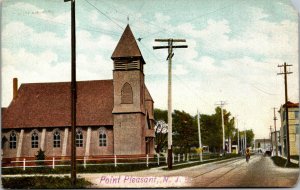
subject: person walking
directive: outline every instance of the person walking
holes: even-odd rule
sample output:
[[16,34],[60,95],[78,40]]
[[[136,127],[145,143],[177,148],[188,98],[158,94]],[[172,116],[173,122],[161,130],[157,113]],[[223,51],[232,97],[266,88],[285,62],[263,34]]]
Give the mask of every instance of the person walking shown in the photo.
[[246,157],[246,162],[248,163],[250,159],[250,152],[249,148],[247,148],[245,153]]

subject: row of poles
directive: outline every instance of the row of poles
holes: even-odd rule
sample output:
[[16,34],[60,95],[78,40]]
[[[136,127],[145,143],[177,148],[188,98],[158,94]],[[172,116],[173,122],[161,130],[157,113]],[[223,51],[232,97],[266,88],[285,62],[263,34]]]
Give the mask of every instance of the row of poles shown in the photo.
[[[75,14],[75,0],[64,0],[65,3],[71,1],[71,60],[72,58],[71,67],[71,142],[72,140],[71,147],[71,182],[74,187],[76,184],[76,156],[75,137],[76,115],[76,100],[77,96],[76,81],[76,47]],[[156,42],[166,42],[169,44],[166,46],[154,46],[153,49],[168,49],[168,54],[167,58],[168,62],[168,168],[172,170],[172,68],[172,57],[174,56],[173,49],[176,48],[187,48],[187,45],[173,45],[174,42],[186,42],[186,39],[175,39],[169,38],[171,39],[155,39]],[[286,122],[288,127],[287,94],[287,79],[286,75],[292,73],[286,71],[286,67],[291,65],[285,64],[277,67],[284,67],[284,72],[279,74],[285,74],[285,89],[286,111]],[[223,141],[223,152],[225,149],[225,135],[224,131],[223,110],[222,108],[224,104],[221,100],[222,119]],[[287,149],[288,147],[287,156],[287,164],[290,160],[289,145],[289,130],[286,126],[287,136]],[[199,142],[199,147],[202,147],[201,141],[201,137],[199,115],[198,111],[198,120]],[[200,160],[202,160],[202,152],[200,149]]]

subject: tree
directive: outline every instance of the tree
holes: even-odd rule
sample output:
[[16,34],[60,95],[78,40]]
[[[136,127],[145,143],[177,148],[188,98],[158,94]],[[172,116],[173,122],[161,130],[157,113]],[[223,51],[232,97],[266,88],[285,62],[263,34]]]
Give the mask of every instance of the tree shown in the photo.
[[[255,134],[254,134],[252,129],[248,130],[246,130],[246,138],[247,142],[245,143],[247,143],[247,147],[252,147],[254,138],[255,136]],[[240,142],[242,138],[244,138],[245,131],[239,131],[240,138]],[[237,142],[237,132],[234,137],[235,142]],[[240,145],[241,147],[241,144]]]
[[210,150],[211,150],[214,152],[218,151],[221,149],[222,145],[222,135],[221,116],[221,110],[220,108],[216,108],[215,110],[215,114],[209,115],[201,114],[200,121],[201,128],[202,144],[205,145],[209,146]]
[[[209,149],[215,151],[213,152],[219,151],[222,149],[223,145],[223,141],[222,120],[221,107],[216,107],[215,109],[215,113],[211,115],[201,115],[200,124],[201,122],[201,127],[202,143],[205,145],[207,145],[211,148]],[[231,114],[230,112],[229,112],[225,109],[223,109],[224,125],[225,135],[225,139],[234,138],[233,136],[233,132],[237,130],[235,128],[234,125],[234,118],[230,118]]]
[[43,162],[45,159],[45,151],[44,151],[40,149],[39,148],[39,152],[38,150],[36,157],[36,160],[41,161],[36,163],[39,165],[43,165],[45,163]]
[[173,117],[173,148],[178,147],[178,153],[190,153],[191,149],[191,147],[195,147],[198,146],[198,133],[197,126],[195,122],[195,118],[194,118],[189,114],[183,111],[174,110]]
[[155,136],[156,152],[158,153],[162,152],[162,151],[167,145],[167,139],[168,125],[162,120],[160,120],[156,122],[154,128],[155,132]]
[[154,129],[155,131],[155,138],[156,152],[158,153],[162,151],[162,150],[166,148],[167,144],[167,114],[168,116],[167,111],[168,110],[154,109],[154,113],[155,125]]
[[252,129],[249,130],[246,130],[246,136],[247,134],[246,138],[247,136],[247,141],[246,144],[247,142],[247,147],[250,147],[251,146],[252,148],[254,137],[255,136]]
[[161,120],[165,122],[166,123],[167,123],[168,117],[168,112],[167,110],[155,109],[154,110],[154,119],[157,121]]
[[[174,152],[187,153],[191,151],[191,147],[198,147],[199,145],[197,119],[197,115],[194,117],[184,111],[174,110],[172,115],[173,123],[173,144]],[[201,114],[200,118],[201,132],[201,136],[202,144],[209,146],[209,149],[214,152],[218,152],[222,150],[223,142],[222,123],[221,110],[220,106],[215,108],[215,113],[211,115]],[[157,127],[155,129],[157,130],[155,140],[158,153],[167,145],[167,133],[162,133],[164,126],[167,127],[165,123],[167,122],[167,110],[154,109],[154,115],[156,122]],[[231,113],[225,109],[223,109],[224,120],[225,134],[225,138],[227,139],[231,138],[233,143],[237,144],[237,130],[234,125],[235,121],[235,118],[231,117]],[[247,145],[250,146],[254,138],[254,134],[252,130],[246,130],[247,138]],[[243,137],[243,132],[240,130],[240,137]]]

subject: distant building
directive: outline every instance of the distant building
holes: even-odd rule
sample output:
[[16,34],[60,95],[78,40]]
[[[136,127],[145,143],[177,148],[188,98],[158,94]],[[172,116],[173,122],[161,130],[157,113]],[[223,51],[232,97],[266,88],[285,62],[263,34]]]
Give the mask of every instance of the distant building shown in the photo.
[[[298,153],[299,147],[299,103],[297,103],[287,102],[288,107],[289,125],[289,131],[290,151],[290,155],[299,155],[299,151]],[[279,111],[281,120],[280,137],[280,142],[282,146],[282,152],[283,156],[287,156],[286,141],[286,123],[285,108],[285,104],[280,107]]]
[[257,151],[261,151],[263,153],[268,150],[271,150],[271,140],[269,139],[255,139],[254,142],[254,150]]
[[[114,67],[112,80],[77,81],[77,118],[76,141],[77,157],[95,157],[121,155],[134,156],[154,153],[154,135],[153,100],[144,82],[144,68],[145,62],[128,24],[112,55]],[[21,158],[35,157],[36,153],[40,149],[44,150],[47,157],[55,157],[60,158],[69,157],[71,153],[71,121],[71,107],[70,82],[40,83],[21,84],[18,90],[17,79],[14,79],[14,93],[13,100],[7,108],[2,108],[2,141],[3,161]]]

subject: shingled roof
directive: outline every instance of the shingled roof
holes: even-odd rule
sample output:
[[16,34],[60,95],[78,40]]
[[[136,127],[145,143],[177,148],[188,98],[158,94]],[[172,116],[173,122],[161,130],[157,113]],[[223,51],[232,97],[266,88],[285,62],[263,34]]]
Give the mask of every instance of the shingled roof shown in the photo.
[[[288,101],[287,102],[288,108],[295,108],[299,107],[299,103],[295,103]],[[286,107],[286,104],[281,105],[284,107]]]
[[[3,115],[2,126],[4,128],[21,128],[44,127],[49,127],[70,126],[71,107],[70,82],[60,82],[58,83],[40,83],[22,84],[19,89],[17,98],[12,102]],[[113,80],[98,80],[96,81],[87,81],[77,82],[77,125],[80,126],[109,125],[113,125],[113,117],[112,113],[113,105]]]
[[145,91],[145,101],[150,101],[154,102],[146,86]]
[[142,59],[142,55],[137,43],[133,34],[129,26],[128,24],[120,39],[113,53],[111,58],[114,59],[118,58],[137,57],[141,57]]

